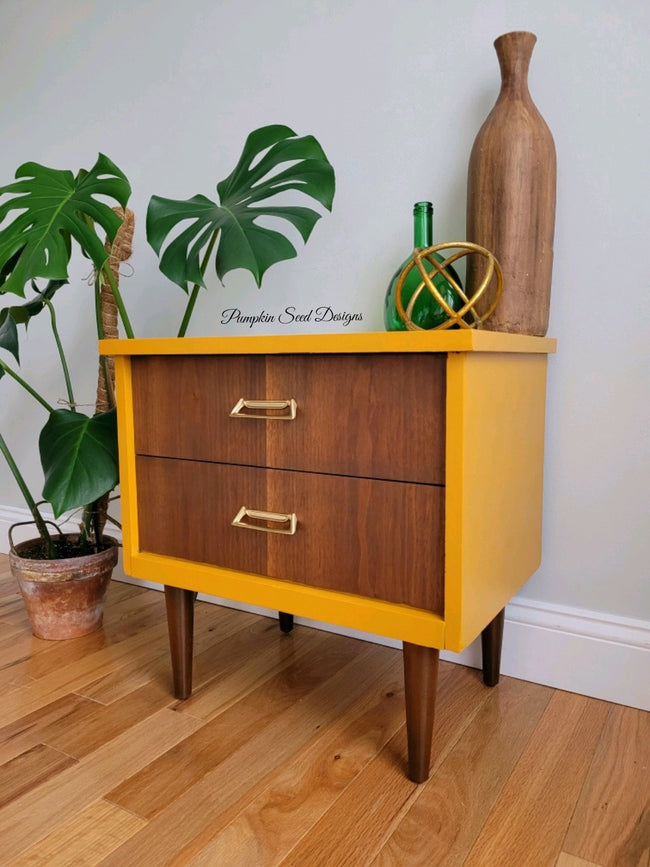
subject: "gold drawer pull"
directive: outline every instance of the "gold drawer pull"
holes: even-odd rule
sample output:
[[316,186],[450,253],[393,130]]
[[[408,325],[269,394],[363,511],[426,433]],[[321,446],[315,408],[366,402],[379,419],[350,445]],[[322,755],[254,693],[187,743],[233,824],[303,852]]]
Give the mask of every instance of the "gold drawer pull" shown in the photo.
[[[297,518],[295,513],[285,514],[249,509],[243,505],[232,522],[232,526],[272,533],[291,535],[295,534],[297,526]],[[273,527],[267,525],[275,523],[282,526]],[[262,522],[261,524],[253,523],[257,521]]]
[[297,406],[295,399],[279,400],[248,400],[241,398],[232,409],[230,413],[230,417],[247,418],[261,418],[266,419],[289,420],[295,419]]

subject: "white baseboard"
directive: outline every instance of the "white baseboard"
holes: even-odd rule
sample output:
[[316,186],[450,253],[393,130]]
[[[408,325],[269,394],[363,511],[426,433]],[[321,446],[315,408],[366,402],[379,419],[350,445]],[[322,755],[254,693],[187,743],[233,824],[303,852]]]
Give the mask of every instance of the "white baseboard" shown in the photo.
[[[645,710],[650,710],[650,622],[621,617],[612,614],[536,601],[516,596],[506,609],[501,671],[505,675]],[[298,623],[399,648],[399,642],[296,617]],[[8,551],[6,531],[11,524],[29,518],[25,510],[0,506],[0,551]],[[480,641],[476,641],[460,654],[441,652],[442,659],[477,668],[481,665]],[[268,616],[276,616],[275,612],[237,604],[230,601],[201,595],[203,600]],[[140,584],[161,590],[160,585],[136,581],[126,576],[119,566],[114,574],[117,580]]]

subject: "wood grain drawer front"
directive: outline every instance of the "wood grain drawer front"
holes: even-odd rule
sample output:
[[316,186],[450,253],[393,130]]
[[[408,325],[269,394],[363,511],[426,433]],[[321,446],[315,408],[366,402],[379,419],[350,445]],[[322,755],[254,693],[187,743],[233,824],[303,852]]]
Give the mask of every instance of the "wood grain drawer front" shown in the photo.
[[263,465],[266,459],[265,424],[241,424],[241,420],[231,418],[230,413],[240,396],[265,395],[265,358],[261,356],[226,356],[218,357],[196,356],[151,356],[132,359],[135,452],[141,454]]
[[[444,550],[444,487],[345,477],[141,456],[137,460],[141,550],[187,559],[409,605],[443,614]],[[241,507],[297,515],[296,534],[284,535],[231,526]]]
[[[445,354],[401,354],[317,355],[281,356],[202,356],[137,358],[133,360],[136,453],[373,478],[444,484]],[[248,400],[296,400],[297,408],[295,420],[232,418],[230,412],[241,398]]]
[[296,395],[298,414],[295,424],[267,424],[267,465],[353,476],[444,484],[445,381],[445,357],[441,355],[379,355],[292,356],[272,358],[267,371],[268,391]]

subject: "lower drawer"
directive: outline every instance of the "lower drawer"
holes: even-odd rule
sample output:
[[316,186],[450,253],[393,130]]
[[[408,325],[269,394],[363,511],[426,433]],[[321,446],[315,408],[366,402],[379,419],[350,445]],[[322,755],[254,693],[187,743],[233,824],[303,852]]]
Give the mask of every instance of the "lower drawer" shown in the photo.
[[[136,459],[140,546],[141,550],[307,584],[415,606],[443,615],[444,585],[444,487],[174,459],[140,456]],[[265,532],[269,528],[286,529],[290,524],[243,518],[257,528],[235,527],[231,523],[242,508],[297,516],[294,534]]]

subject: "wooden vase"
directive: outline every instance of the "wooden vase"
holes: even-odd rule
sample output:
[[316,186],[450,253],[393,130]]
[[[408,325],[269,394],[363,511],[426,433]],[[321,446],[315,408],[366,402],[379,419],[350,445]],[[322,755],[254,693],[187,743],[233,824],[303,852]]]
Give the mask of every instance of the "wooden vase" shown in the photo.
[[[544,336],[548,328],[552,271],[556,186],[556,152],[551,132],[533,102],[528,89],[528,69],[536,37],[530,32],[511,32],[500,36],[494,43],[501,71],[501,88],[497,101],[478,133],[470,155],[467,197],[467,240],[484,246],[495,255],[503,271],[503,293],[495,311],[483,327],[490,330]],[[480,278],[469,261],[467,285],[470,297]]]

